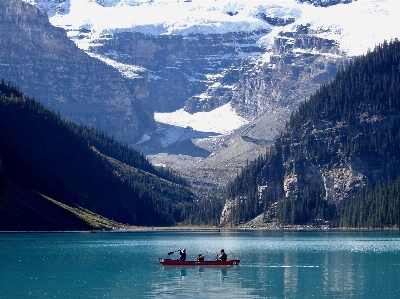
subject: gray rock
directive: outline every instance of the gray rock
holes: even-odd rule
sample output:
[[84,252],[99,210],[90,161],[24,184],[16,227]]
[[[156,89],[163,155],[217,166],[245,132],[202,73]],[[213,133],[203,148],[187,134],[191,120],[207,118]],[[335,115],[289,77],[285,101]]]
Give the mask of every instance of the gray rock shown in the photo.
[[65,30],[54,27],[50,24],[46,15],[33,6],[18,0],[0,0],[0,71],[2,78],[18,86],[24,93],[40,101],[54,110],[59,112],[64,118],[98,128],[125,142],[132,142],[142,136],[145,131],[150,130],[155,126],[152,107],[147,103],[147,78],[131,79],[126,79],[114,68],[97,59],[91,57],[77,47],[67,36]]

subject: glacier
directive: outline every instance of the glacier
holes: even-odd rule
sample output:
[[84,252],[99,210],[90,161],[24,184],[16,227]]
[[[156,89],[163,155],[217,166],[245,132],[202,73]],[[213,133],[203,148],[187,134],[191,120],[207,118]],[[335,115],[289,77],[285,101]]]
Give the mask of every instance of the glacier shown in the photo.
[[[398,17],[400,10],[400,3],[395,0],[360,0],[334,5],[328,8],[323,6],[316,6],[302,1],[288,0],[244,0],[240,1],[222,0],[195,0],[191,1],[175,0],[62,0],[23,0],[36,6],[47,13],[52,24],[67,30],[69,37],[75,41],[79,47],[86,49],[102,35],[109,33],[124,32],[140,32],[153,35],[186,35],[199,33],[206,34],[236,32],[250,32],[264,30],[272,31],[263,37],[261,43],[266,49],[271,45],[267,41],[274,37],[273,26],[264,20],[265,17],[278,17],[282,19],[292,19],[296,21],[286,26],[294,28],[300,24],[311,24],[311,29],[320,32],[321,37],[337,41],[345,52],[350,56],[360,55],[385,40],[390,40],[399,36]],[[79,37],[83,30],[85,38]]]

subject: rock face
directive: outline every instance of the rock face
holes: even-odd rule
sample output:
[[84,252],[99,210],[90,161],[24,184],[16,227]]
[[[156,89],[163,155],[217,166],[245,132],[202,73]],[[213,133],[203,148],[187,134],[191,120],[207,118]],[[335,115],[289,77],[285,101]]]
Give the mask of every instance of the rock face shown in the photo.
[[124,78],[118,70],[97,59],[91,57],[77,47],[67,36],[63,29],[53,27],[49,22],[47,16],[35,7],[18,0],[0,0],[0,71],[2,78],[18,86],[24,93],[39,100],[69,120],[98,128],[113,135],[118,139],[127,142],[132,142],[142,136],[144,132],[154,128],[153,110],[147,102],[147,74],[133,78]]
[[[344,154],[344,146],[346,139],[357,139],[360,131],[359,127],[364,126],[374,127],[376,131],[384,132],[393,129],[393,124],[399,121],[399,117],[393,115],[386,117],[371,116],[367,117],[360,114],[360,122],[356,125],[350,126],[341,122],[335,123],[328,121],[322,121],[313,124],[309,122],[302,127],[297,134],[288,133],[282,136],[277,143],[282,160],[283,186],[284,196],[288,198],[308,186],[314,185],[319,189],[325,191],[325,200],[341,208],[344,202],[363,187],[369,184],[374,184],[396,175],[400,162],[397,156],[386,155],[376,152],[353,153],[349,155]],[[328,148],[329,158],[316,154],[316,148]],[[304,157],[296,162],[296,154],[302,152]],[[265,185],[269,185],[273,182],[269,182]]]
[[[262,48],[260,40],[268,31],[252,32],[234,32],[227,34],[195,34],[187,36],[175,35],[163,35],[157,36],[136,32],[115,33],[102,36],[89,47],[88,51],[127,65],[139,65],[147,69],[149,74],[149,100],[157,112],[171,112],[182,108],[191,113],[202,111],[209,111],[229,102],[240,115],[251,122],[248,126],[231,136],[230,142],[214,141],[212,148],[193,140],[195,145],[214,154],[198,163],[188,165],[186,160],[178,157],[161,155],[150,157],[153,162],[169,165],[189,179],[196,186],[220,186],[226,183],[247,160],[255,159],[267,144],[273,141],[283,128],[286,120],[302,101],[315,92],[320,85],[332,79],[338,71],[349,63],[350,59],[340,51],[339,47],[334,41],[321,38],[322,34],[310,29],[308,24],[291,27],[282,27],[294,21],[270,15],[259,16],[271,25],[282,29],[275,38],[270,49]],[[187,146],[187,156],[196,157],[196,151]],[[91,33],[81,32],[81,39],[89,38]],[[145,152],[150,140],[141,150]],[[214,169],[215,174],[204,169]],[[203,177],[209,172],[208,178]],[[183,143],[176,146],[182,147]]]
[[[126,64],[141,65],[149,71],[149,100],[158,112],[170,112],[183,108],[190,113],[212,110],[230,102],[237,112],[253,124],[242,136],[248,142],[264,143],[272,139],[283,126],[290,113],[296,109],[299,103],[312,94],[320,85],[332,79],[338,71],[348,64],[350,60],[345,54],[341,53],[338,46],[334,41],[318,37],[322,33],[311,30],[308,25],[299,25],[292,31],[281,31],[275,39],[272,48],[267,51],[256,43],[266,32],[241,32],[225,34],[199,34],[187,36],[174,35],[166,36],[156,36],[135,32],[116,33],[102,36],[88,51]],[[267,22],[272,22],[279,27],[291,22],[291,20],[282,20],[269,16]],[[266,132],[266,122],[270,131]],[[82,39],[87,34],[82,33]]]
[[294,111],[299,103],[311,95],[322,84],[327,82],[333,78],[337,72],[349,63],[349,59],[341,53],[334,41],[316,37],[317,32],[310,31],[307,26],[298,26],[295,31],[289,32],[281,31],[275,39],[270,55],[269,62],[255,65],[252,69],[243,64],[240,71],[240,78],[232,94],[232,104],[242,116],[251,119],[266,113],[270,113],[283,110]]
[[332,41],[314,36],[319,32],[313,32],[306,26],[299,26],[294,32],[281,32],[275,41],[269,56],[271,61],[261,62],[260,58],[266,51],[255,43],[265,32],[217,34],[182,36],[177,35],[165,36],[154,36],[141,33],[117,33],[102,37],[99,43],[90,47],[89,52],[109,57],[123,63],[144,66],[149,72],[149,100],[158,112],[170,112],[182,108],[191,113],[202,111],[210,111],[231,101],[234,108],[244,117],[251,120],[267,112],[271,112],[282,109],[294,110],[299,103],[315,91],[321,83],[328,82],[349,60],[339,53],[338,46]]
[[230,98],[221,98],[225,93],[230,91],[239,79],[239,69],[244,57],[251,57],[261,54],[264,50],[260,47],[256,46],[255,42],[263,32],[218,34],[195,34],[187,36],[175,35],[165,35],[157,36],[134,32],[126,32],[101,36],[97,44],[90,47],[89,52],[100,54],[111,58],[122,63],[144,66],[149,72],[149,100],[158,112],[171,112],[184,107],[187,112],[194,113],[200,111],[210,111],[228,102]]

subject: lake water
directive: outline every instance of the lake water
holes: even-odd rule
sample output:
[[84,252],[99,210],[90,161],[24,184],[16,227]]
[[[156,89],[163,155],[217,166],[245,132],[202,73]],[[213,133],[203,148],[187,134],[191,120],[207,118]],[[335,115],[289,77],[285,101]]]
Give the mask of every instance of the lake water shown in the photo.
[[[145,232],[121,233],[0,233],[0,298],[175,298],[400,298],[400,236],[398,231],[380,232],[335,232],[231,231],[211,232]],[[241,266],[188,266],[184,267],[159,265],[157,258],[177,258],[178,254],[166,255],[180,247],[186,247],[189,260],[195,259],[200,252],[212,261],[220,249],[224,248],[230,259],[241,259]]]

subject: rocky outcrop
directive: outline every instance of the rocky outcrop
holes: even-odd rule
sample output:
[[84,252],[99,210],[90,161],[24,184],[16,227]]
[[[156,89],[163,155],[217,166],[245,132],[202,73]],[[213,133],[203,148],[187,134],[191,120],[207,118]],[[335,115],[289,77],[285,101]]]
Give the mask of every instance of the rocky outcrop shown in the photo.
[[278,16],[262,13],[258,15],[260,17],[271,25],[276,26],[285,26],[294,22],[295,20],[295,18],[291,17],[287,18],[283,18]]
[[337,72],[347,65],[350,59],[340,52],[339,48],[334,41],[325,39],[315,36],[316,32],[309,30],[307,25],[297,27],[295,31],[287,32],[283,31],[275,38],[268,62],[249,68],[249,65],[243,64],[240,70],[240,78],[231,96],[232,104],[242,116],[250,119],[265,114],[287,109],[293,112],[299,103],[314,93],[320,85],[334,78]]
[[[316,124],[307,123],[299,130],[299,134],[293,134],[289,133],[282,136],[277,144],[281,151],[283,170],[283,182],[286,199],[298,194],[298,190],[304,190],[305,186],[310,185],[318,186],[325,193],[325,200],[336,205],[340,209],[347,200],[365,186],[371,186],[378,182],[394,176],[400,166],[400,161],[395,157],[387,155],[382,155],[376,152],[368,152],[344,154],[345,149],[343,147],[347,140],[357,139],[360,130],[356,125],[351,126],[340,123],[334,123],[327,121],[322,121]],[[386,133],[399,119],[398,115],[388,117],[372,117],[365,121],[369,122],[368,126],[372,126],[378,130]],[[273,180],[264,172],[263,176],[267,184],[272,184]],[[326,156],[321,156],[315,151],[319,148],[323,148]],[[301,159],[295,158],[301,155]]]
[[16,85],[28,95],[40,101],[54,110],[59,112],[64,118],[98,128],[114,136],[120,140],[131,143],[141,137],[144,132],[154,128],[153,110],[147,101],[147,77],[135,78],[124,78],[118,70],[111,66],[88,55],[71,41],[63,29],[54,27],[50,24],[46,15],[33,6],[18,0],[0,0],[0,73],[2,78]]

